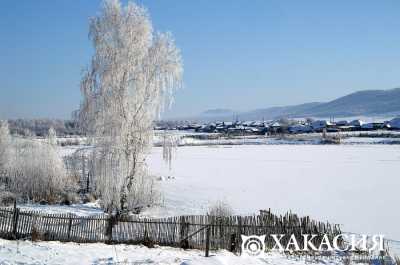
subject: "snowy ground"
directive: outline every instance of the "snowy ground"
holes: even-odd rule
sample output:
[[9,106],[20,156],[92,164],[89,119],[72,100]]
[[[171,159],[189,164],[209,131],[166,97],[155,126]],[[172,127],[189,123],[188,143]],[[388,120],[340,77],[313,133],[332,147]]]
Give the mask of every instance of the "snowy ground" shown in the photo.
[[[162,160],[162,148],[154,147],[148,161],[152,173],[162,177],[160,184],[164,194],[164,206],[147,210],[146,214],[154,216],[166,216],[186,214],[205,214],[209,204],[217,200],[226,200],[232,205],[238,214],[252,214],[261,209],[271,208],[275,212],[282,213],[288,210],[292,210],[300,214],[306,214],[318,219],[343,224],[343,228],[349,232],[373,234],[379,233],[393,239],[400,240],[400,198],[399,194],[400,180],[400,145],[356,144],[352,145],[244,145],[222,146],[191,146],[179,147],[171,172]],[[96,214],[100,211],[91,205],[77,206],[70,210],[80,215]],[[45,211],[60,212],[70,207],[56,206]],[[63,147],[61,154],[71,153],[79,147]]]
[[160,183],[165,195],[165,207],[149,210],[147,214],[157,216],[205,213],[209,204],[217,200],[227,200],[239,214],[252,214],[261,209],[271,208],[275,213],[290,210],[300,214],[310,215],[314,218],[342,224],[345,231],[370,234],[384,234],[387,238],[400,239],[400,199],[399,195],[400,179],[400,145],[241,145],[243,146],[179,147],[171,172],[162,161],[162,148],[154,148],[149,160],[149,165],[153,173],[164,177]]
[[[211,252],[210,257],[206,258],[203,251],[194,250],[186,251],[181,249],[165,247],[158,247],[150,249],[143,246],[125,245],[118,245],[112,246],[99,243],[91,244],[64,243],[54,242],[8,241],[0,239],[0,265],[17,264],[39,264],[43,265],[48,264],[83,265],[90,264],[103,265],[110,264],[163,265],[259,265],[264,264],[281,265],[295,265],[306,264],[304,259],[287,258],[279,253],[268,254],[265,258],[246,257],[238,256],[226,251]],[[328,265],[343,264],[338,260],[319,262],[313,261],[314,264],[323,264]]]
[[[230,203],[238,214],[252,214],[261,209],[271,208],[274,212],[281,213],[289,210],[318,219],[343,224],[344,231],[371,234],[384,234],[386,238],[400,239],[400,199],[399,195],[400,179],[400,145],[375,145],[367,144],[344,145],[247,145],[225,146],[187,146],[178,148],[171,172],[162,160],[162,148],[154,147],[148,161],[152,173],[161,177],[160,186],[164,193],[164,205],[147,210],[144,214],[152,216],[166,216],[186,214],[204,214],[210,204],[217,200],[224,200]],[[0,264],[114,264],[119,261],[128,261],[133,264],[304,264],[304,261],[289,260],[278,255],[269,256],[267,260],[252,259],[246,260],[223,251],[214,254],[213,258],[205,259],[201,251],[186,251],[169,248],[148,249],[144,247],[119,245],[115,247],[101,244],[65,244],[53,242],[34,243],[0,240]],[[23,207],[53,213],[72,212],[78,215],[89,215],[101,213],[100,209],[94,204],[67,206],[44,206],[36,205]],[[400,255],[400,241],[390,241],[389,245],[395,254]],[[63,156],[81,147],[65,147],[62,151]]]

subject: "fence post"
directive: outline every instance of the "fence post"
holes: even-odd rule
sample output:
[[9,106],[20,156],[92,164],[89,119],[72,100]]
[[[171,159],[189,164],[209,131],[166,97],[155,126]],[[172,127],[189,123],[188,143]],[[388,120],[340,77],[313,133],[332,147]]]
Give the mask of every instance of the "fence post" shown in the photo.
[[90,174],[88,171],[87,176],[87,183],[86,192],[89,193],[90,191]]
[[13,219],[13,226],[12,235],[14,239],[17,239],[17,228],[19,216],[19,210],[16,206],[16,199],[14,202]]
[[237,234],[236,241],[237,239],[236,244],[236,252],[239,252],[241,255],[241,247],[238,247],[242,244],[240,244],[242,239],[241,238],[242,232],[243,234],[242,227],[242,218],[240,215],[238,218]]
[[180,219],[180,247],[184,249],[190,248],[189,247],[189,241],[187,237],[188,237],[189,231],[189,225],[186,221],[185,217],[183,216],[181,216]]
[[67,238],[69,242],[70,240],[70,238],[72,226],[72,217],[70,214],[69,218],[68,229],[68,237]]
[[218,224],[219,232],[219,244],[218,248],[226,249],[225,238],[224,229],[225,231],[223,224],[223,217],[218,217],[218,222],[219,226]]
[[209,257],[210,241],[210,226],[207,226],[206,231],[206,244],[205,253],[205,257]]
[[113,227],[115,223],[116,216],[115,216],[111,214],[108,220],[108,223],[106,233],[107,239],[106,243],[110,244],[112,241],[112,233]]

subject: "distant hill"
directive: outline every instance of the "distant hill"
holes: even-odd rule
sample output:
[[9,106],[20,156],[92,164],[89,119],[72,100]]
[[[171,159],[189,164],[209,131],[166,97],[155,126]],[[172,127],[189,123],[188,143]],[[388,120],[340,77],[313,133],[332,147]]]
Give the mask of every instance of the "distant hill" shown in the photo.
[[238,115],[241,120],[270,119],[282,118],[309,117],[328,117],[332,116],[339,117],[362,116],[385,115],[400,114],[400,88],[386,90],[371,90],[359,91],[336,99],[328,102],[316,102],[297,105],[265,108],[244,112],[236,112],[232,110],[219,109],[211,110],[202,113],[196,118],[201,120],[232,119],[232,115]]
[[310,109],[319,106],[324,103],[314,102],[312,103],[308,103],[297,105],[286,106],[280,107],[274,107],[262,109],[258,109],[253,111],[245,112],[240,114],[240,117],[244,116],[246,117],[245,119],[253,120],[256,119],[269,119],[285,117],[294,117],[299,115],[299,114],[307,112]]
[[307,110],[307,112],[316,116],[324,116],[328,115],[343,116],[368,115],[400,112],[400,88],[397,88],[389,90],[375,90],[359,91],[326,103],[314,107]]

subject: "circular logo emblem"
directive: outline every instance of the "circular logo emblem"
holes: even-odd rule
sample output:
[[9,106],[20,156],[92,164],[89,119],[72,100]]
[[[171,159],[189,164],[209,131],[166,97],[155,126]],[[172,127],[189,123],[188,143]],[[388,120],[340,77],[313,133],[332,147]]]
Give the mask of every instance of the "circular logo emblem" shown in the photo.
[[265,235],[263,236],[255,236],[257,235],[246,236],[242,235],[242,253],[251,256],[258,256],[264,254],[265,250]]

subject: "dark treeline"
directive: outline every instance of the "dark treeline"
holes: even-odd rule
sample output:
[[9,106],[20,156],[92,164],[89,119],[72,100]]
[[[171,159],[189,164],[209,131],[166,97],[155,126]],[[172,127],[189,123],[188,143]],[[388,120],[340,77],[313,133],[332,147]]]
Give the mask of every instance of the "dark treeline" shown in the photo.
[[30,136],[28,135],[37,136],[46,136],[50,127],[53,127],[56,131],[57,135],[61,136],[80,135],[81,133],[77,121],[71,120],[49,119],[16,119],[14,120],[8,120],[11,134],[16,134],[24,136]]

